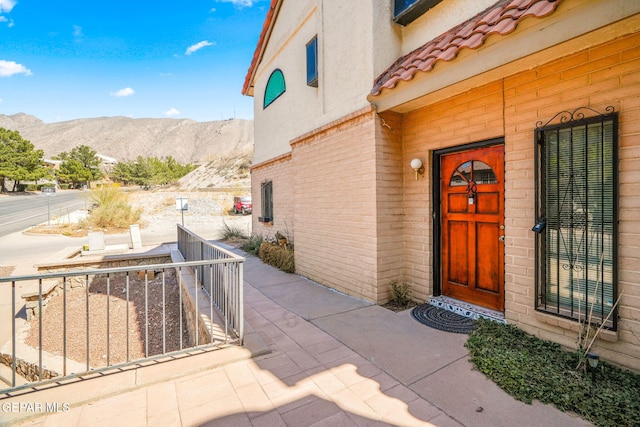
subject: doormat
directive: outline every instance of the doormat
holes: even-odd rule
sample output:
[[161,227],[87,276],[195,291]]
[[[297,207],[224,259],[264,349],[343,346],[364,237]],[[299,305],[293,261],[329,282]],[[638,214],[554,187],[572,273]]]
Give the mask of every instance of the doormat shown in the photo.
[[419,322],[433,328],[444,331],[455,333],[468,334],[474,330],[477,325],[475,320],[444,309],[438,308],[428,302],[414,308],[411,312],[412,317]]

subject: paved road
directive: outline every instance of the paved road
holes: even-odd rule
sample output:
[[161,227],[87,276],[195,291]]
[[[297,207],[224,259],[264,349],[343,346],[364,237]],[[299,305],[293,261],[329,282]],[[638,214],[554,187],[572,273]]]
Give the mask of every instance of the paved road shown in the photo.
[[52,218],[68,214],[69,212],[86,208],[86,197],[87,193],[75,190],[69,190],[65,191],[58,191],[54,196],[44,196],[37,193],[0,196],[0,237],[22,230],[34,225],[47,222]]

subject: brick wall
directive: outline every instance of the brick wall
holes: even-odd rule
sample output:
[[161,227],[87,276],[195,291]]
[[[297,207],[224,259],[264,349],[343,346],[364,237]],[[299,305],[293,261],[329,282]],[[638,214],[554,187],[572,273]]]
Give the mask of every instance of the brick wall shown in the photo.
[[505,78],[506,180],[506,215],[507,221],[506,262],[506,314],[508,319],[527,330],[570,347],[575,347],[577,336],[575,323],[534,311],[534,236],[530,229],[534,220],[533,134],[537,120],[544,123],[563,110],[572,111],[581,106],[587,106],[604,113],[606,106],[612,105],[619,113],[619,248],[618,257],[619,289],[624,292],[619,309],[620,319],[618,333],[605,333],[602,337],[613,342],[601,341],[596,350],[607,359],[640,369],[640,254],[637,236],[640,232],[640,222],[637,214],[640,204],[640,34],[634,34],[568,56],[535,69]]
[[[605,106],[612,105],[619,113],[619,249],[618,258],[619,288],[624,294],[621,299],[619,329],[618,333],[604,332],[597,350],[604,358],[640,370],[640,254],[637,236],[640,232],[640,220],[637,214],[640,203],[640,41],[640,34],[635,34],[561,58],[538,68],[512,75],[454,97],[406,114],[403,119],[403,165],[420,156],[430,166],[430,153],[435,150],[498,137],[505,137],[505,315],[507,320],[538,336],[575,348],[577,337],[577,323],[535,311],[535,239],[531,228],[535,220],[534,203],[535,194],[534,171],[534,130],[538,122],[545,123],[559,112],[586,106],[605,113]],[[431,177],[429,169],[417,182],[412,172],[405,173],[404,182],[405,235],[404,276],[414,287],[417,294],[422,300],[432,293],[431,240]]]
[[292,145],[292,154],[296,191],[294,205],[296,228],[295,254],[297,272],[323,284],[347,293],[373,301],[378,300],[377,275],[376,169],[377,158],[373,112],[353,115],[296,140]]
[[[534,69],[505,77],[453,97],[402,115],[386,112],[378,116],[373,110],[360,111],[292,141],[292,154],[255,166],[252,170],[252,191],[254,198],[254,232],[271,235],[286,230],[292,236],[295,217],[295,252],[298,273],[336,289],[379,303],[389,299],[389,282],[395,279],[409,282],[417,300],[424,300],[433,293],[432,238],[432,201],[431,154],[434,150],[497,138],[505,138],[505,317],[529,332],[575,348],[577,323],[535,311],[535,240],[531,228],[534,222],[534,130],[538,122],[545,123],[559,112],[585,106],[604,112],[610,104],[620,113],[619,164],[619,287],[624,293],[620,305],[619,332],[604,332],[597,350],[604,358],[640,370],[640,276],[640,219],[637,214],[640,201],[640,35],[636,34],[572,54]],[[258,223],[261,181],[271,179],[274,184],[274,225]],[[421,158],[427,171],[417,179],[409,164],[412,158]]]
[[[293,219],[294,179],[291,164],[291,155],[288,154],[252,167],[251,173],[252,177],[251,182],[251,187],[253,209],[252,220],[252,233],[268,238],[273,238],[278,231],[286,236],[290,242],[295,242],[294,223]],[[259,222],[258,218],[262,215],[261,182],[272,181],[273,197],[273,222],[265,223]]]
[[376,204],[377,228],[376,232],[377,248],[377,265],[376,280],[378,285],[376,302],[381,303],[387,302],[391,297],[390,283],[395,280],[404,281],[403,267],[404,247],[404,189],[403,176],[409,166],[408,162],[403,162],[402,147],[402,115],[387,112],[376,117]]
[[[404,276],[413,288],[415,297],[424,302],[433,292],[432,247],[432,213],[433,209],[431,167],[431,151],[495,138],[503,136],[503,116],[502,82],[496,82],[469,91],[454,97],[409,113],[404,118],[404,209],[405,213],[404,238],[405,247],[404,266]],[[412,158],[421,158],[426,170],[416,181],[414,171],[408,166]]]

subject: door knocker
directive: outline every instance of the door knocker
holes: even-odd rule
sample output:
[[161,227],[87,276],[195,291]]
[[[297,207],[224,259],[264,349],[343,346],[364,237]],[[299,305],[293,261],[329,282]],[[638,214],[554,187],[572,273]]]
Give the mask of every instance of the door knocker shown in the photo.
[[475,182],[473,181],[469,181],[467,187],[466,191],[468,196],[468,202],[469,206],[474,204],[477,193],[477,186]]

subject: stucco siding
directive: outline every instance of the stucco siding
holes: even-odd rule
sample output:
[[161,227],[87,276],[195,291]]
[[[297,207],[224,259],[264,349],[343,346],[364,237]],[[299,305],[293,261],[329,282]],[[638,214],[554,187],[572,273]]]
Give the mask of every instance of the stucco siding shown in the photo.
[[[308,117],[318,117],[323,112],[318,89],[306,86],[305,46],[318,31],[316,1],[284,1],[275,25],[264,52],[263,59],[256,72],[254,94],[254,119],[255,135],[254,162],[258,164],[286,153],[290,151],[289,141],[306,130]],[[280,69],[284,75],[286,90],[282,95],[266,108],[263,108],[264,94],[269,78],[275,69]]]
[[425,41],[434,39],[460,23],[469,19],[491,6],[495,4],[497,0],[476,0],[472,1],[464,0],[444,0],[412,23],[405,27],[401,27],[402,37],[402,48],[403,54],[408,53],[421,46]]
[[[375,75],[373,58],[376,48],[374,44],[373,25],[369,20],[353,19],[360,16],[371,16],[374,3],[367,1],[346,2],[342,0],[304,1],[284,1],[255,76],[254,93],[255,141],[254,162],[261,163],[290,151],[289,142],[300,135],[311,131],[369,105],[366,98]],[[286,84],[286,91],[267,108],[263,108],[264,93],[270,74],[277,69],[282,70]],[[308,86],[306,80],[306,45],[316,34],[318,42],[318,87]]]

